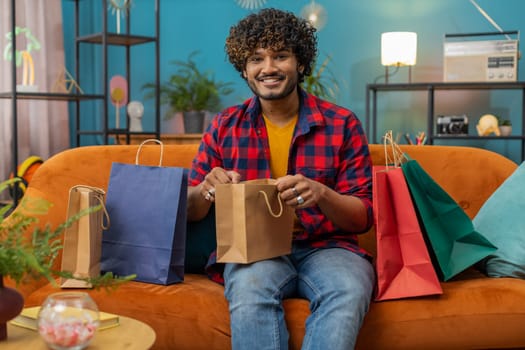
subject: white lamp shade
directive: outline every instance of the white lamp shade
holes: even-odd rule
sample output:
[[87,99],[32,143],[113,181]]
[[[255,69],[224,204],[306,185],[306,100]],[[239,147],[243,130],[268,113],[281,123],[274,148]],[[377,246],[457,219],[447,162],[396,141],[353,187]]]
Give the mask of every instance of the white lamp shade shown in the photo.
[[413,32],[387,32],[381,34],[381,63],[385,66],[411,66],[416,64],[417,48],[417,34]]

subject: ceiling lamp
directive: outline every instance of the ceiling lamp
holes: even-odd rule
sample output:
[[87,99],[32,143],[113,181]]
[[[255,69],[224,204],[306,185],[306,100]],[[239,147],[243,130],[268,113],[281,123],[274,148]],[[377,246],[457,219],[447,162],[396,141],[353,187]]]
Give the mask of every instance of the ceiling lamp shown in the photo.
[[313,26],[318,30],[322,29],[326,23],[327,19],[327,13],[325,9],[322,5],[318,4],[313,0],[312,0],[310,4],[305,5],[301,10],[300,15],[301,17],[310,21]]
[[237,4],[241,7],[243,8],[252,10],[263,6],[266,2],[268,0],[236,0]]

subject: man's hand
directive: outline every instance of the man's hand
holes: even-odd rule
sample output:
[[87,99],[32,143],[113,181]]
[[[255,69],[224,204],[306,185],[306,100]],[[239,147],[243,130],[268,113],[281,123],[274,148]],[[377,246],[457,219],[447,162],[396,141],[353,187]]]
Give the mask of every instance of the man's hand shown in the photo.
[[218,184],[227,184],[231,183],[235,184],[240,182],[240,174],[234,171],[227,171],[222,168],[216,167],[211,170],[205,177],[204,181],[199,185],[199,191],[203,198],[208,201],[213,202],[215,201],[215,186]]
[[341,194],[321,183],[306,177],[300,174],[295,175],[287,175],[276,180],[277,189],[280,197],[287,205],[300,209],[310,207],[317,205],[327,218],[344,230],[360,232],[366,228],[368,218],[365,206],[359,198],[349,195]]
[[318,205],[319,200],[322,198],[324,191],[326,191],[326,186],[316,181],[310,179],[300,174],[296,175],[287,175],[276,180],[276,185],[281,199],[289,206],[303,208],[311,206]]
[[228,171],[222,168],[216,167],[211,170],[200,184],[196,186],[190,186],[188,189],[188,220],[193,221],[202,219],[208,212],[212,203],[215,201],[215,186],[219,184],[235,183],[239,183],[241,177],[240,174],[234,171]]

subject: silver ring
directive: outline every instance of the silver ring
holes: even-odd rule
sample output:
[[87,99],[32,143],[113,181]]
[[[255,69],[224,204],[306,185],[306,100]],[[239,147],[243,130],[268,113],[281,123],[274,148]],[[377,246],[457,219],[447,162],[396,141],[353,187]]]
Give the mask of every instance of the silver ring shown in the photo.
[[302,205],[305,201],[300,195],[296,197],[296,198],[298,205]]
[[215,189],[213,188],[211,189],[210,189],[207,191],[210,196],[215,196]]
[[211,198],[211,196],[209,192],[207,193],[206,194],[204,198],[205,198],[205,200],[209,201]]
[[298,197],[299,195],[299,194],[295,187],[292,187],[291,189],[293,193],[294,196]]

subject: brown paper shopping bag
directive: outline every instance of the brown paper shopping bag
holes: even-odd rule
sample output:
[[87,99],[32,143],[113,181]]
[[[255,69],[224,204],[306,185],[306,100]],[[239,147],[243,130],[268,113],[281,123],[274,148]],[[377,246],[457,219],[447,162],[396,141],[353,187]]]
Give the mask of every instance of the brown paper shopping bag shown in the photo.
[[[102,236],[102,231],[106,229],[109,224],[109,217],[104,205],[104,199],[105,193],[102,189],[94,187],[82,185],[77,185],[70,188],[67,215],[67,220],[79,212],[97,206],[102,205],[102,210],[94,211],[82,216],[64,231],[64,243],[61,270],[73,273],[77,277],[95,277],[100,275],[100,267]],[[90,284],[80,280],[61,278],[60,284],[62,288],[91,288]]]
[[217,262],[248,263],[289,254],[291,250],[293,223],[295,214],[293,208],[287,206],[282,203],[273,180],[269,179],[243,181],[238,184],[224,184],[216,186],[216,209]]

